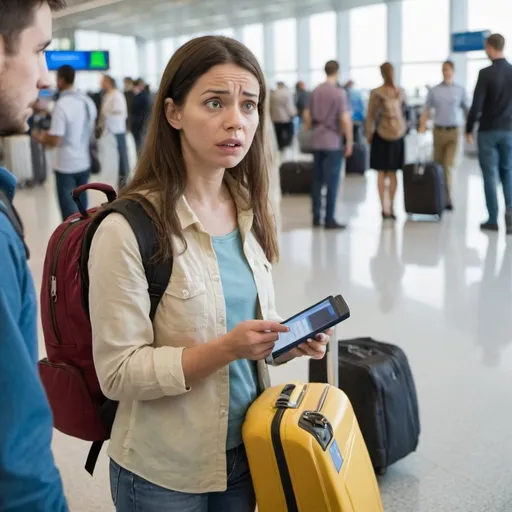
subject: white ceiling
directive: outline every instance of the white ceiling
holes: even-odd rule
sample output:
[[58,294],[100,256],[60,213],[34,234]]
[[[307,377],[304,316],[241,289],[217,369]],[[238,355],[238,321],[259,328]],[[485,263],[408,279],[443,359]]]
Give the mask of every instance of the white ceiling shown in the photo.
[[320,12],[347,9],[357,6],[378,3],[384,0],[205,0],[67,0],[68,8],[55,15],[55,36],[58,37],[74,29],[94,30],[136,36],[145,39],[157,39],[244,25],[293,17],[306,16]]

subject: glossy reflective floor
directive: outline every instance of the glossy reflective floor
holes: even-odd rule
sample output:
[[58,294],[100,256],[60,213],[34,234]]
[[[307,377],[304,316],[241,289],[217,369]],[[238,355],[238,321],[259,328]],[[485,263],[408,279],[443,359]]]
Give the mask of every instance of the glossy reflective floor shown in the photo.
[[[487,235],[479,232],[478,225],[485,217],[481,178],[475,161],[465,159],[456,173],[455,211],[438,223],[408,222],[402,213],[395,224],[381,222],[374,173],[368,172],[366,177],[346,178],[340,200],[339,219],[349,221],[348,231],[337,233],[311,229],[308,197],[284,197],[282,201],[281,263],[275,267],[277,300],[281,315],[286,317],[329,294],[342,293],[351,307],[352,317],[338,328],[337,337],[369,336],[400,345],[408,354],[417,385],[421,410],[422,434],[418,451],[390,469],[380,481],[386,512],[511,512],[512,507],[512,237],[499,233]],[[111,512],[107,459],[102,457],[93,480],[83,470],[88,445],[56,433],[54,447],[72,512]],[[18,193],[17,203],[24,219],[32,254],[31,267],[39,284],[47,239],[59,220],[52,180],[44,188]],[[292,379],[307,380],[307,361],[301,359],[273,371],[274,383]],[[396,211],[403,210],[399,199]]]

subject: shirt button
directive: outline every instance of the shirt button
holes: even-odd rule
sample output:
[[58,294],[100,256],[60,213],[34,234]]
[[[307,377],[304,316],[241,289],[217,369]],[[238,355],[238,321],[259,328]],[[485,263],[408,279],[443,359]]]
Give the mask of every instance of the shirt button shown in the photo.
[[182,293],[183,295],[183,297],[188,298],[190,294],[190,292],[188,290],[184,289]]
[[219,282],[220,279],[219,276],[215,275],[214,274],[213,279],[215,282]]
[[221,409],[220,413],[221,417],[225,417],[227,414],[227,413],[226,409],[222,408],[224,409]]
[[219,318],[219,323],[222,325],[226,324],[225,323],[225,319],[222,317]]

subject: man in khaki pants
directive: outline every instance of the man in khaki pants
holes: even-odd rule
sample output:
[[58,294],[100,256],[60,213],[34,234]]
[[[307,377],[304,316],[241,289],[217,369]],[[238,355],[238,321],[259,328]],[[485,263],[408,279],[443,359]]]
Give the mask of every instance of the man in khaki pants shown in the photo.
[[431,89],[428,95],[424,112],[421,118],[419,132],[422,133],[426,131],[426,124],[430,116],[431,110],[435,110],[434,125],[434,159],[443,166],[445,173],[446,197],[446,210],[453,210],[452,193],[452,172],[459,147],[461,128],[464,122],[463,113],[466,118],[469,111],[466,92],[464,87],[455,83],[453,79],[454,73],[454,63],[450,61],[445,61],[442,68],[443,82]]

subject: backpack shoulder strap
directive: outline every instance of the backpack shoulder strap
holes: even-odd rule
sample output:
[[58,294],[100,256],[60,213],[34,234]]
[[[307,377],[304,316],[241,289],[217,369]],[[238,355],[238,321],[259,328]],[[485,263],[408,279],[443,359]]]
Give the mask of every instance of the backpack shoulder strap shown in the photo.
[[141,201],[137,201],[126,199],[117,200],[113,203],[105,206],[96,216],[88,228],[85,237],[82,255],[81,267],[84,286],[84,303],[88,306],[88,293],[89,283],[87,266],[92,239],[102,221],[110,214],[115,212],[121,214],[130,225],[136,237],[147,280],[151,304],[150,317],[153,322],[159,304],[168,285],[171,276],[173,263],[172,259],[165,261],[158,261],[154,259],[159,249],[158,239],[155,225],[151,215],[155,211],[150,202],[142,198]]
[[27,260],[29,259],[30,253],[28,248],[25,242],[24,230],[22,222],[13,205],[11,201],[5,193],[0,189],[0,212],[4,214],[8,219],[12,225],[15,231],[21,240],[25,249]]

